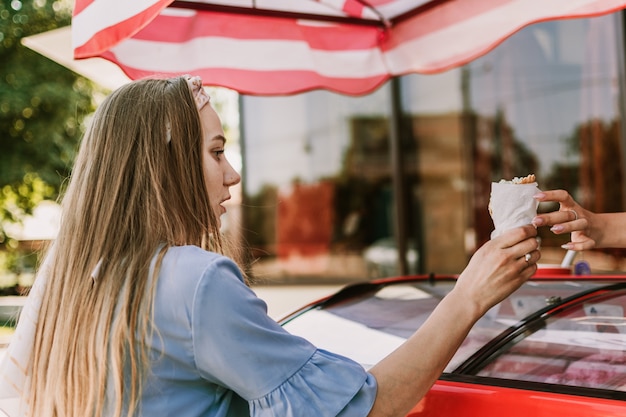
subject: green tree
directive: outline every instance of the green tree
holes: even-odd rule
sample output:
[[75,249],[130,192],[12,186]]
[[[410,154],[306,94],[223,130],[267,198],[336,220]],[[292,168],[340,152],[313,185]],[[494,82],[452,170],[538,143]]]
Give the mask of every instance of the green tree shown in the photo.
[[[71,20],[72,0],[31,0],[0,0],[0,221],[13,220],[21,213],[30,213],[35,205],[43,199],[56,199],[71,167],[83,129],[83,119],[94,111],[93,95],[96,89],[93,83],[54,62],[23,46],[21,38],[69,25]],[[6,240],[4,230],[0,224],[0,244]]]

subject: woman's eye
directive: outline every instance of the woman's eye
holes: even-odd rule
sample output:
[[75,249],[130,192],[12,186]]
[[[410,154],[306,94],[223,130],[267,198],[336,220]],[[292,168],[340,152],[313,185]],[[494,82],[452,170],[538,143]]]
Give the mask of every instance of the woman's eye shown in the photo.
[[224,150],[222,149],[214,151],[213,152],[215,155],[218,160],[223,153],[224,155]]

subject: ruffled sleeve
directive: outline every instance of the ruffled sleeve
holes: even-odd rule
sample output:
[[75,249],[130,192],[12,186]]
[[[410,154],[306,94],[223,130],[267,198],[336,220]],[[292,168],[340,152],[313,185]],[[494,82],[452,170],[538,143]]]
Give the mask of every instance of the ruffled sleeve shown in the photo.
[[365,372],[361,366],[346,359],[318,349],[302,368],[278,387],[263,397],[250,401],[251,416],[258,417],[291,416],[366,416],[371,408],[376,395],[376,382],[373,376]]
[[267,305],[244,284],[236,266],[227,258],[221,257],[207,267],[195,291],[192,310],[192,334],[196,366],[204,379],[232,390],[248,402],[252,416],[300,416],[364,416],[368,414],[376,394],[376,381],[361,365],[347,358],[320,350],[303,338],[290,334],[267,315]]

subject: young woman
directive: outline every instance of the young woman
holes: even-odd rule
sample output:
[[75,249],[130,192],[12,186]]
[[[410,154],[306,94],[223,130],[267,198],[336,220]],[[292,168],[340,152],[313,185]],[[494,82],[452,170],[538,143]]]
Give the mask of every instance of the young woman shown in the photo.
[[535,227],[529,226],[513,229],[480,248],[459,278],[454,290],[444,298],[425,325],[408,341],[368,372],[352,360],[318,349],[306,340],[290,335],[267,315],[265,305],[247,285],[236,251],[219,235],[220,215],[226,211],[222,203],[230,198],[229,188],[241,179],[224,157],[224,132],[198,77],[185,76],[171,79],[148,79],[127,84],[110,95],[98,109],[85,136],[63,202],[63,218],[60,233],[48,253],[29,298],[1,371],[0,393],[20,399],[23,412],[36,417],[161,416],[401,416],[414,406],[434,383],[474,323],[492,306],[503,299],[534,273],[539,258]]

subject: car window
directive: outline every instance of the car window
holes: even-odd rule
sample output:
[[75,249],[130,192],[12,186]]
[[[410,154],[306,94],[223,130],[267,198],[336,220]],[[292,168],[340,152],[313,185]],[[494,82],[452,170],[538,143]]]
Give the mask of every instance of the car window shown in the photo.
[[331,351],[353,359],[368,369],[405,341],[409,333],[420,326],[425,316],[430,312],[437,301],[433,296],[412,285],[393,285],[371,294],[344,301],[326,308],[318,308],[302,314],[283,325],[291,333],[305,337],[319,348]]
[[[388,285],[377,291],[322,308],[316,308],[294,318],[283,324],[286,329],[292,333],[305,337],[318,347],[350,357],[360,363],[367,369],[377,363],[414,333],[427,318],[438,303],[454,287],[454,280],[435,280]],[[446,372],[451,372],[493,338],[517,322],[538,309],[545,307],[552,300],[567,297],[591,287],[602,285],[602,283],[587,283],[542,281],[527,283],[509,298],[493,308],[476,324],[446,369]]]
[[536,331],[527,333],[521,341],[517,339],[507,345],[478,375],[501,378],[624,391],[626,391],[626,320],[625,316],[626,302],[626,289],[614,294],[604,295],[570,307],[545,321],[545,325]]

